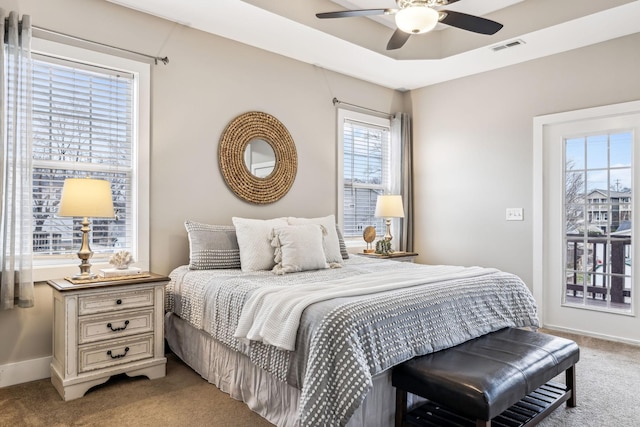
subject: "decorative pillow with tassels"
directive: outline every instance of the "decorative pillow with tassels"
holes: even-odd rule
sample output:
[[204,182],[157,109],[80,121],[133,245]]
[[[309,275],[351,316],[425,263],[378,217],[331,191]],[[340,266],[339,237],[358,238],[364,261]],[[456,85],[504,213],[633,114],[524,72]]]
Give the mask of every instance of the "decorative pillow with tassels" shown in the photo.
[[335,215],[329,215],[324,217],[310,218],[287,217],[288,225],[294,225],[317,224],[323,226],[326,231],[326,236],[323,241],[323,246],[327,263],[343,263],[343,256],[341,252],[340,243],[336,227]]
[[271,246],[275,249],[274,254],[274,260],[276,264],[272,270],[275,274],[281,274],[304,271],[340,267],[340,263],[327,263],[325,253],[323,247],[323,242],[327,234],[326,228],[318,224],[305,224],[303,225],[292,225],[281,227],[275,227],[271,234]]

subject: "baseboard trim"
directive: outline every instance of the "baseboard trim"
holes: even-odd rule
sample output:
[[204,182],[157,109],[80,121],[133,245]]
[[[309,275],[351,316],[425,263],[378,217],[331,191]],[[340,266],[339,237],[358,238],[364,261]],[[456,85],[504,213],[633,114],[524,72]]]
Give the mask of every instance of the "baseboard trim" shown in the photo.
[[19,384],[42,379],[50,377],[50,365],[52,360],[52,356],[41,358],[28,360],[10,364],[0,365],[0,388],[6,387]]
[[575,334],[598,339],[633,345],[640,346],[640,341],[621,337],[604,334],[594,333],[594,332],[571,328],[568,328],[555,325],[548,324],[544,324],[542,328],[555,331],[568,333]]

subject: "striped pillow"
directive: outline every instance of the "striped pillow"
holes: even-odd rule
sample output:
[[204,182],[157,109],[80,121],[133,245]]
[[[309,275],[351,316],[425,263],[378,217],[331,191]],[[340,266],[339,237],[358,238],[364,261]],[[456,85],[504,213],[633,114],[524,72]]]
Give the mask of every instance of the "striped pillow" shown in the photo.
[[190,252],[189,256],[190,258],[189,268],[195,270],[218,269],[238,269],[241,267],[240,260],[240,254],[236,234],[235,227],[230,225],[212,225],[189,221],[185,221],[185,227],[188,233]]
[[347,250],[343,235],[342,234],[337,224],[336,225],[336,230],[338,238],[340,250],[341,255],[343,260],[349,259],[349,254]]

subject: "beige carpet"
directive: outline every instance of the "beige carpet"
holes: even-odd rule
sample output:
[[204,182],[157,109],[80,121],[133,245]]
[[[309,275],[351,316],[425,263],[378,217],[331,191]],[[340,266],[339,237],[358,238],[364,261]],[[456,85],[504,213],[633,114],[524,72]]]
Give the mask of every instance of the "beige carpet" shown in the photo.
[[[543,331],[574,340],[580,346],[580,360],[576,366],[577,399],[578,407],[572,408],[560,407],[538,425],[544,427],[568,426],[575,427],[640,427],[640,347],[569,334],[543,330]],[[564,375],[557,379],[564,383]]]
[[[216,426],[259,427],[272,425],[245,407],[243,403],[235,400],[208,383],[173,355],[168,354],[167,377],[151,381],[145,378],[115,377],[105,384],[94,388],[81,399],[63,402],[48,379],[0,389],[0,426],[188,426]],[[539,425],[546,427],[565,426],[587,427],[634,427],[640,425],[640,348],[626,345],[558,333],[573,339],[581,346],[581,359],[577,366],[578,407],[567,409],[564,405]]]
[[124,376],[113,377],[105,384],[92,388],[83,398],[65,402],[60,397],[48,379],[0,389],[0,426],[107,426],[111,427],[134,426],[252,426],[260,427],[273,425],[248,409],[244,403],[233,399],[210,384],[178,359],[174,354],[168,354],[167,377],[151,381],[144,377],[131,378]]

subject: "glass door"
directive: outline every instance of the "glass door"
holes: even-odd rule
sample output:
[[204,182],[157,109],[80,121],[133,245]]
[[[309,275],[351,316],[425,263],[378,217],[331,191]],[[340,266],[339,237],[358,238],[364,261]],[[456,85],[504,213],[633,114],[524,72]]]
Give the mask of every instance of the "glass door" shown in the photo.
[[640,208],[640,195],[636,191],[636,182],[640,182],[636,167],[640,160],[640,102],[627,103],[538,117],[534,120],[536,172],[534,191],[534,278],[533,291],[539,306],[539,314],[544,327],[625,341],[640,342],[640,318],[636,315],[640,298],[635,290],[638,285],[634,267],[640,262],[640,256],[634,247],[634,231],[640,224],[635,214]]

